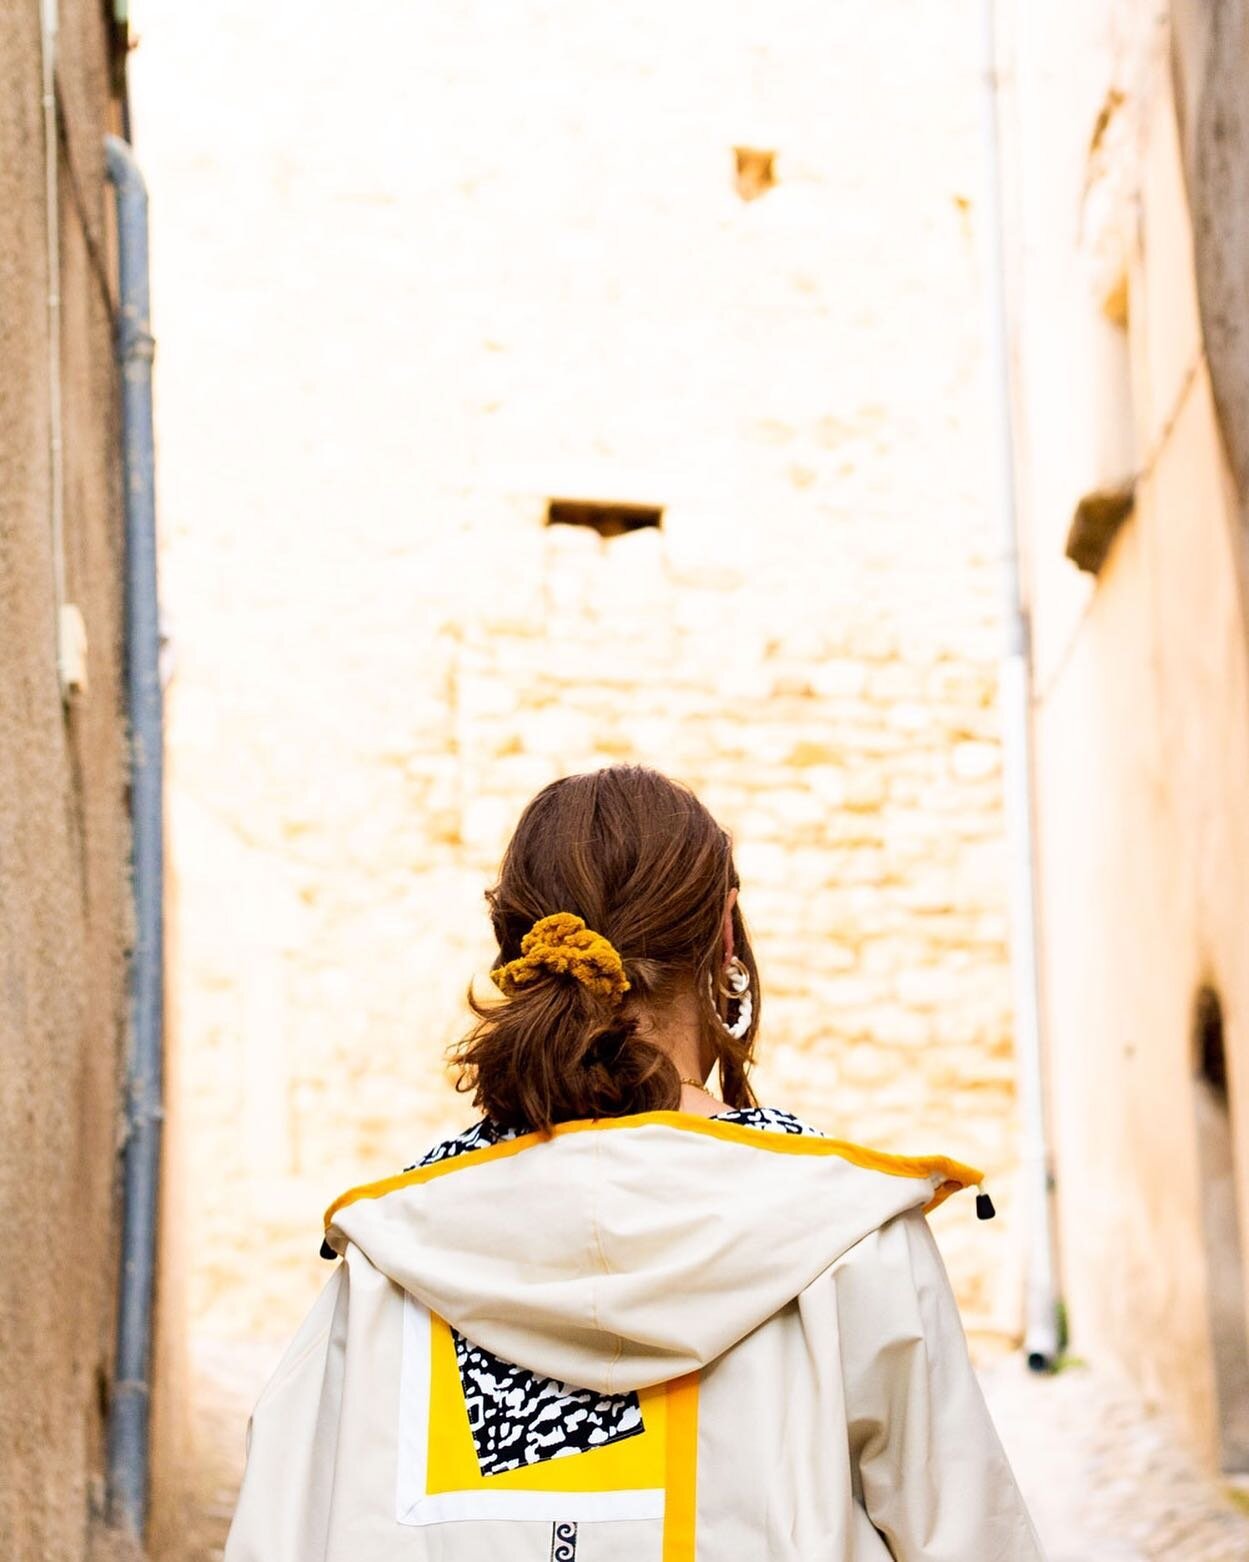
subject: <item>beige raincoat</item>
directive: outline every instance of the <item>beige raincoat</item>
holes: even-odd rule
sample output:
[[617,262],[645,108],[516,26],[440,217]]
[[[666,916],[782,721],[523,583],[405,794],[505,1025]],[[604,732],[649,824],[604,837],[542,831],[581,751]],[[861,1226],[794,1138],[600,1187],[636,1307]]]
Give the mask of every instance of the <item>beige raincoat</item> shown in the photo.
[[[980,1174],[944,1157],[900,1158],[821,1137],[793,1137],[677,1111],[562,1124],[549,1137],[532,1133],[347,1192],[326,1213],[326,1235],[340,1262],[257,1402],[248,1426],[246,1472],[224,1562],[883,1562],[1036,1562],[1043,1554],[971,1369],[954,1296],[924,1213]],[[607,1395],[636,1390],[642,1426],[623,1439],[490,1475],[480,1469],[451,1331],[509,1362]]]

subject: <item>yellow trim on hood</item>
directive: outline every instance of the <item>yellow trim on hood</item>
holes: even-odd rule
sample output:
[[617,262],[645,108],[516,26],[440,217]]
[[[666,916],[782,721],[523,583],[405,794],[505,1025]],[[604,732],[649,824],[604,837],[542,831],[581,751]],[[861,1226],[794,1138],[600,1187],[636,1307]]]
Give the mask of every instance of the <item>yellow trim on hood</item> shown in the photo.
[[659,1110],[612,1118],[571,1120],[554,1125],[550,1133],[536,1131],[346,1190],[326,1209],[323,1223],[327,1229],[339,1210],[362,1199],[382,1197],[390,1193],[456,1171],[509,1156],[563,1134],[646,1126],[665,1126],[783,1154],[836,1155],[863,1168],[913,1180],[939,1175],[943,1179],[924,1208],[926,1214],[959,1189],[980,1183],[983,1172],[946,1156],[901,1156],[844,1141],[810,1135],[785,1134],[676,1110]]

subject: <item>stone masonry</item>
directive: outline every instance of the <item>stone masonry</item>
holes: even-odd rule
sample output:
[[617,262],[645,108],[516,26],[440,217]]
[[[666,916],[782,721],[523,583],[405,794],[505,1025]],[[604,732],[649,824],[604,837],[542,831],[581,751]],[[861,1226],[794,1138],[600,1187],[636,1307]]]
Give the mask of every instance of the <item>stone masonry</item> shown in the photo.
[[[281,1337],[294,1327],[328,1272],[316,1257],[321,1209],[343,1186],[395,1171],[472,1111],[449,1087],[442,1053],[465,1025],[464,987],[492,958],[482,896],[520,806],[551,777],[623,758],[651,763],[691,782],[733,833],[765,989],[758,1090],[844,1137],[899,1150],[948,1152],[986,1167],[1002,1217],[982,1227],[965,1198],[935,1219],[972,1330],[1011,1332],[1018,1322],[1011,1034],[996,682],[999,582],[988,496],[990,422],[982,362],[975,6],[772,0],[722,10],[669,0],[607,11],[564,3],[380,5],[346,31],[340,15],[224,0],[210,26],[177,8],[152,7],[133,69],[136,135],[152,185],[165,592],[171,638],[171,830],[180,917],[174,962],[184,1123],[192,1321],[201,1336]],[[662,525],[610,538],[544,520],[553,498],[655,505]],[[775,151],[775,184],[745,201],[735,187],[735,146]]]

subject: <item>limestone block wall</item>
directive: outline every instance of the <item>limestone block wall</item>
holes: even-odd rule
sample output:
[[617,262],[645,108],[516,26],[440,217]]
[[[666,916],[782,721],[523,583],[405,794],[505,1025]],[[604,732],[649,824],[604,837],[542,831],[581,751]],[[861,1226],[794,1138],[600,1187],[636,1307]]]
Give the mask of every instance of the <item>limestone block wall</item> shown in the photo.
[[[690,781],[733,832],[765,987],[758,1089],[836,1133],[902,1150],[942,1149],[987,1166],[1003,1215],[987,1228],[958,1200],[935,1217],[971,1326],[1009,1330],[1017,1324],[1012,1067],[996,689],[999,583],[992,543],[976,226],[980,220],[974,6],[653,3],[613,12],[561,3],[380,5],[348,35],[311,15],[228,0],[207,30],[171,7],[152,11],[134,67],[136,125],[152,182],[162,341],[159,393],[165,582],[175,670],[171,689],[172,827],[181,923],[178,963],[195,1326],[205,1333],[282,1336],[326,1277],[316,1256],[321,1208],[345,1185],[397,1169],[471,1113],[449,1088],[442,1053],[465,1025],[464,988],[492,959],[482,897],[518,809],[550,777],[617,759],[642,759]],[[552,498],[620,500],[662,508],[662,525],[611,538],[544,521]],[[747,202],[734,187],[736,145],[775,149],[776,185]]]

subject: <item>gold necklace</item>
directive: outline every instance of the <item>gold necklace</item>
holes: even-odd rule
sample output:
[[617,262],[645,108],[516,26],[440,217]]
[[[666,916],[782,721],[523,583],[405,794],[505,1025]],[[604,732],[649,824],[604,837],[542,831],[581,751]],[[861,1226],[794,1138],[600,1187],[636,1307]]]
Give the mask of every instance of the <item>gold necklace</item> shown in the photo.
[[701,1090],[706,1090],[705,1081],[700,1081],[684,1076],[680,1076],[681,1083],[690,1085],[694,1088]]

